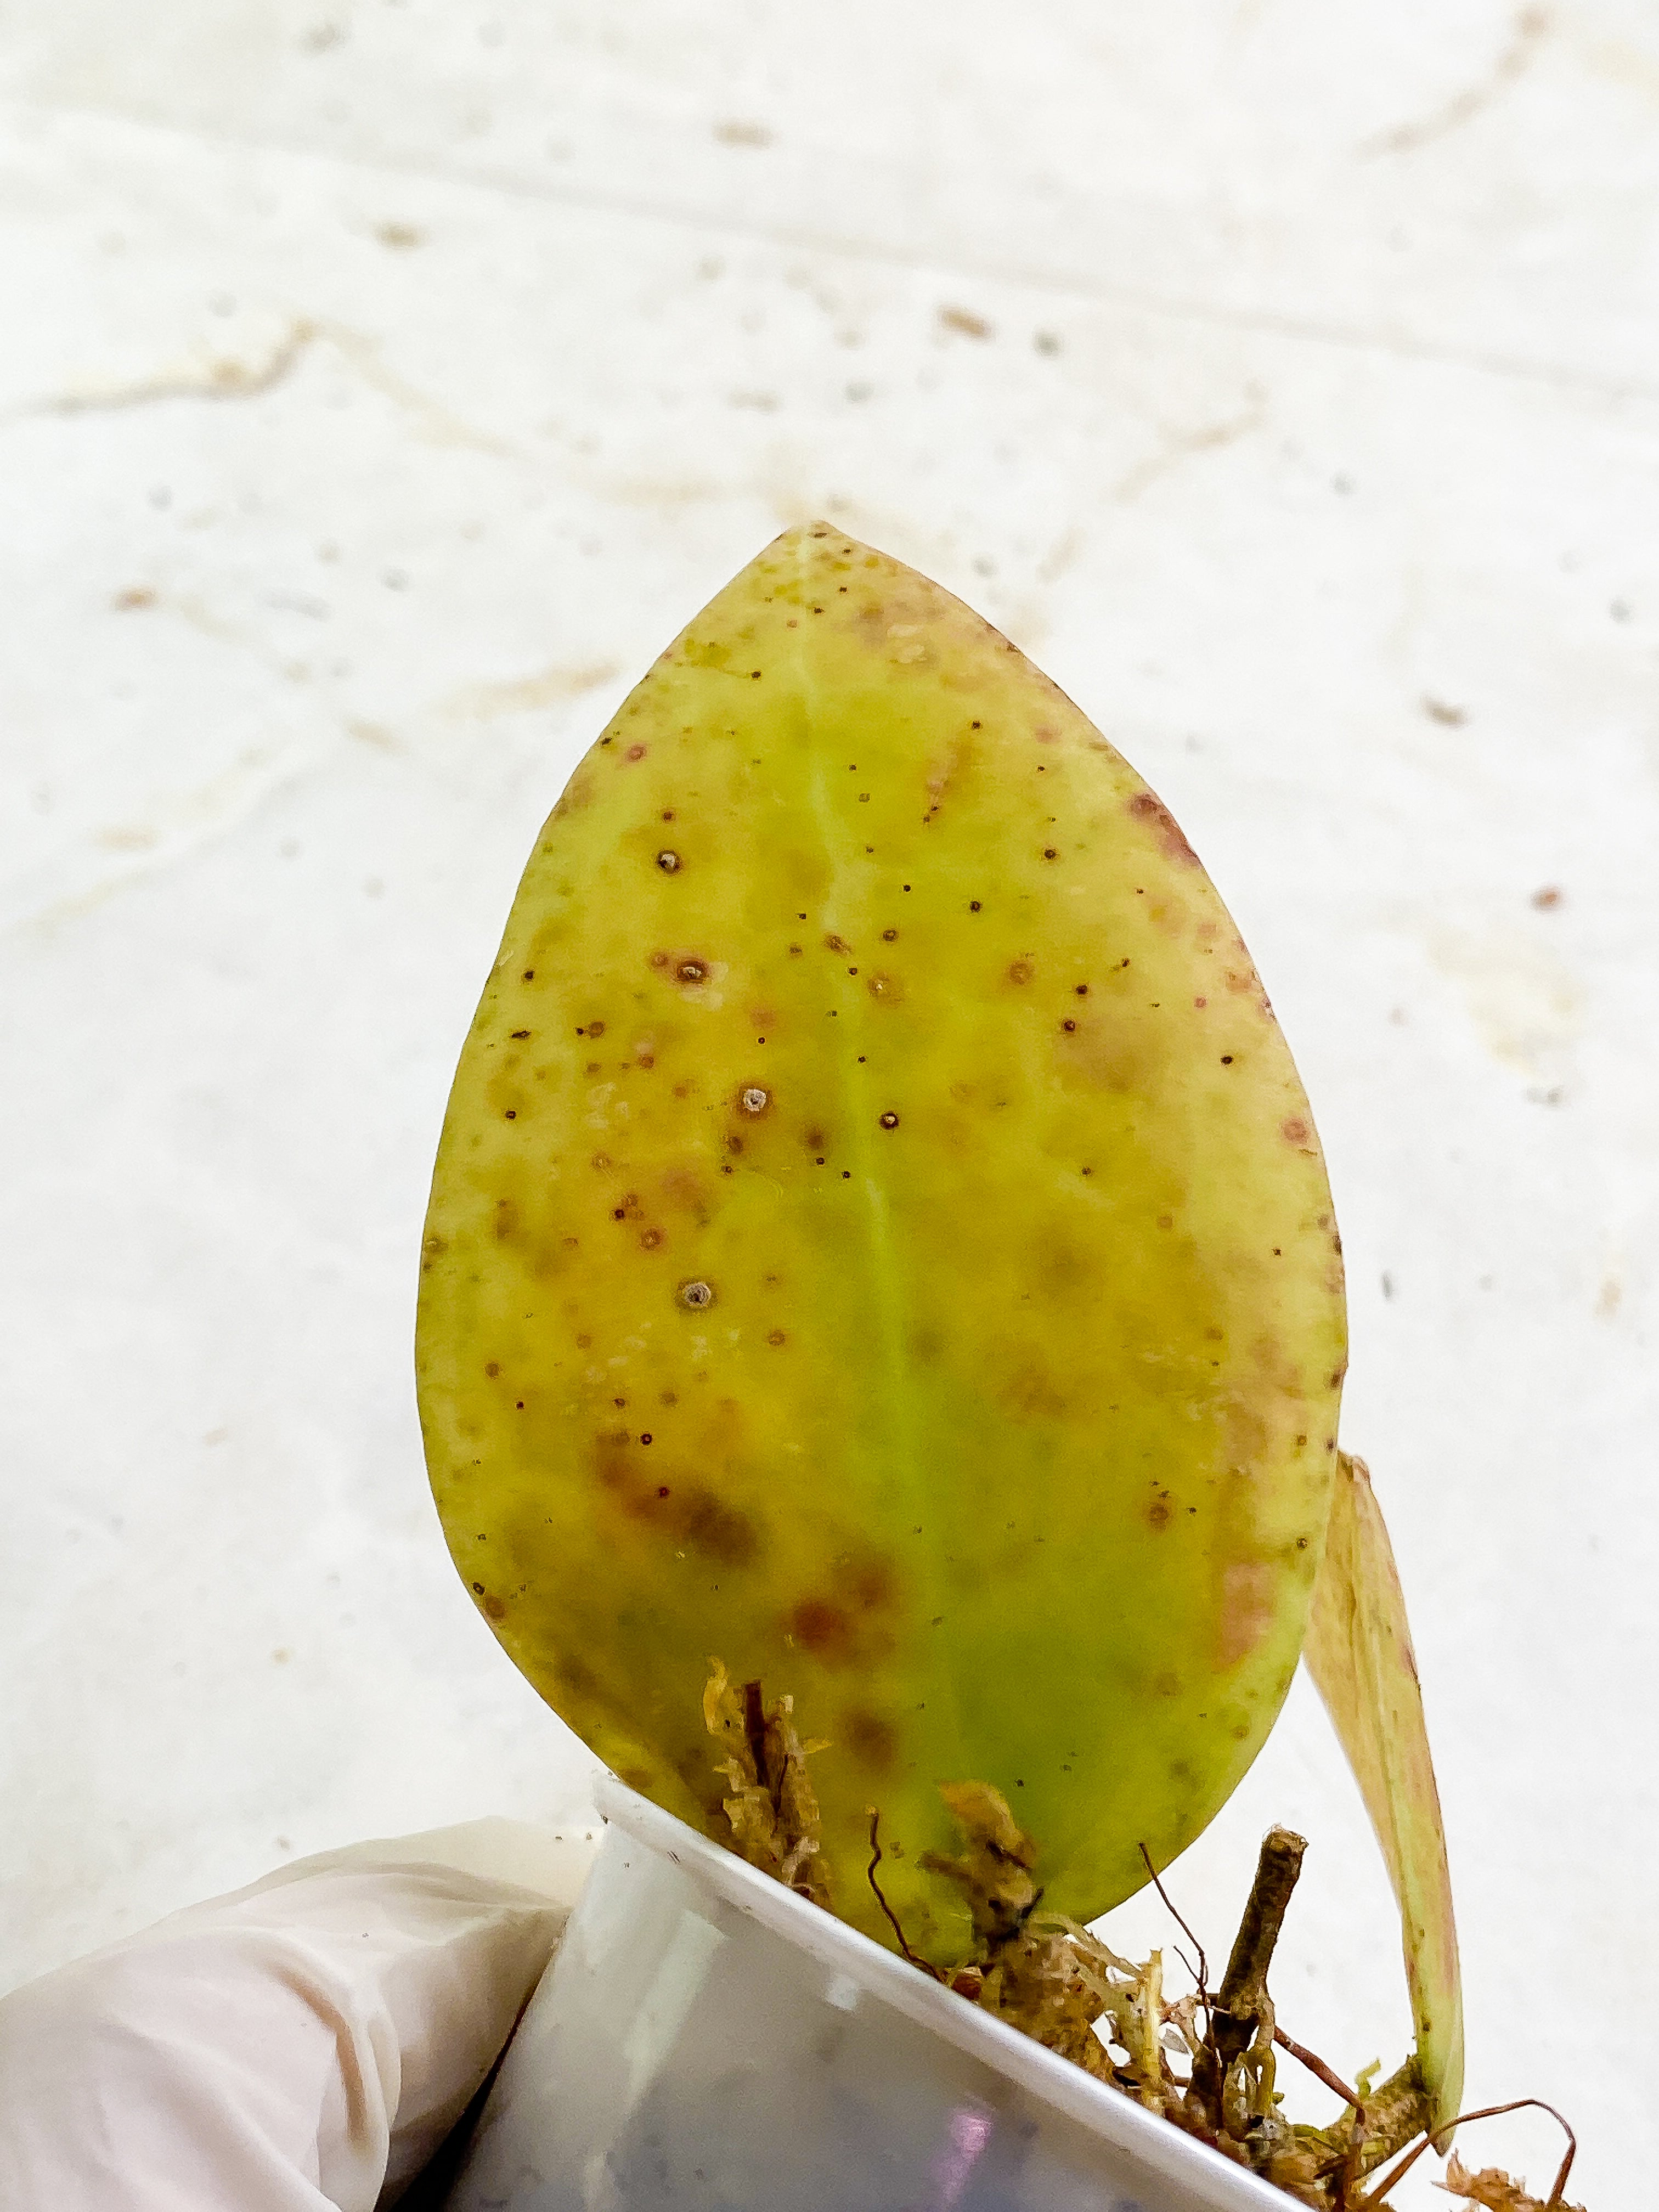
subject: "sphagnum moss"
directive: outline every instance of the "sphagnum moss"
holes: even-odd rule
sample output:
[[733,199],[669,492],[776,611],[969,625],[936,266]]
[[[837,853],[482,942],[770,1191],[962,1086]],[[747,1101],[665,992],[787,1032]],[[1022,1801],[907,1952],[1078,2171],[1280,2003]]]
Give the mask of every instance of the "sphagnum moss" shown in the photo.
[[[455,1079],[427,1220],[416,1364],[431,1480],[458,1570],[509,1653],[548,1700],[633,1787],[727,1843],[763,1811],[711,1758],[700,1689],[715,1653],[737,1680],[783,1691],[830,1747],[812,1759],[813,1847],[775,1869],[869,1934],[946,1969],[980,1942],[948,1784],[992,1793],[1027,1839],[1045,1911],[1079,1923],[1120,1902],[1203,1830],[1261,1748],[1304,1644],[1354,1763],[1402,1902],[1429,2110],[1454,2108],[1462,2057],[1449,1892],[1403,1610],[1369,1491],[1336,1449],[1346,1340],[1340,1244],[1311,1110],[1243,941],[1170,813],[1106,739],[1007,640],[927,580],[822,524],[778,538],[665,652],[573,775],[532,855]],[[884,1895],[867,1880],[872,1807],[884,1847]]]

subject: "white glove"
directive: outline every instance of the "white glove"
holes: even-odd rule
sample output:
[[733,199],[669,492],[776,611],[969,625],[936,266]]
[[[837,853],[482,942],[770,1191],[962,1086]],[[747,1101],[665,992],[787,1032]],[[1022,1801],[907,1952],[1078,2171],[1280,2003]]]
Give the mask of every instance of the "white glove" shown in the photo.
[[53,1972],[0,2000],[0,2206],[10,2212],[365,2212],[394,2203],[429,2160],[487,2077],[556,1944],[595,1848],[584,1830],[552,1833],[498,1820],[328,1853],[286,1867],[235,1894],[180,1911],[137,1936]]

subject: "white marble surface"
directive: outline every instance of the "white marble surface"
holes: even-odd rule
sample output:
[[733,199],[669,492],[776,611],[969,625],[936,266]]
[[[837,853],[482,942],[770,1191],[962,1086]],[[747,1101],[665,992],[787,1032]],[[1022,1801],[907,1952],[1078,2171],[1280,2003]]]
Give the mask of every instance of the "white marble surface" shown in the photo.
[[[1350,1262],[1355,1344],[1345,1437],[1370,1456],[1408,1575],[1462,1896],[1474,2097],[1550,2094],[1579,2126],[1581,2193],[1597,2212],[1643,2204],[1655,2038],[1655,1266],[1659,1223],[1659,18],[1636,0],[1513,9],[1496,0],[850,0],[815,14],[772,0],[193,0],[0,7],[0,954],[3,1050],[0,1983],[321,1845],[490,1812],[558,1820],[581,1804],[586,1761],[504,1662],[451,1574],[426,1498],[409,1376],[414,1254],[447,1079],[525,851],[571,763],[659,647],[777,527],[819,510],[939,575],[1031,649],[1164,791],[1243,922],[1301,1060],[1328,1146]],[[1237,1801],[1176,1875],[1220,1948],[1265,1822],[1286,1816],[1315,1838],[1277,1989],[1291,2030],[1346,2068],[1397,2055],[1406,2027],[1382,1880],[1319,1712],[1302,1693]],[[1551,2133],[1528,2118],[1466,2147],[1549,2173]]]

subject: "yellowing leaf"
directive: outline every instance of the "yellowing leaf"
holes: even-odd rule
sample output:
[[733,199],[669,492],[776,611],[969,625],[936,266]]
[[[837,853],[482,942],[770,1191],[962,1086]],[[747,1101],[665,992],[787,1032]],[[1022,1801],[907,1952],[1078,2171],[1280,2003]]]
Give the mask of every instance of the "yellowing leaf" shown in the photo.
[[1384,1857],[1398,1905],[1423,2078],[1434,2124],[1442,2125],[1457,2112],[1463,2074],[1463,2021],[1458,1949],[1442,1817],[1404,1597],[1388,1532],[1363,1462],[1343,1453],[1333,1491],[1327,1542],[1303,1655],[1355,1775]]

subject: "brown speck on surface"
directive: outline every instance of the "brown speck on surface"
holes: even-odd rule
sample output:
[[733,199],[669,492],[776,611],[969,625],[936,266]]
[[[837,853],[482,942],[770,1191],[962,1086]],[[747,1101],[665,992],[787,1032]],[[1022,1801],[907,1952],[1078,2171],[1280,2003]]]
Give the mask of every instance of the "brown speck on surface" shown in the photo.
[[898,933],[896,927],[888,927],[882,932],[883,941],[890,943],[896,940]]
[[790,957],[801,957],[803,953],[803,948],[799,943],[792,943],[788,948]]
[[1305,1143],[1310,1133],[1309,1124],[1299,1116],[1289,1116],[1281,1122],[1281,1133],[1287,1141],[1299,1145]]
[[1146,1517],[1150,1526],[1155,1529],[1160,1529],[1167,1526],[1172,1516],[1172,1509],[1167,1498],[1160,1497],[1153,1500],[1147,1509]]
[[1030,960],[1021,958],[1012,963],[1007,971],[1009,980],[1017,985],[1024,985],[1030,981],[1034,971]]
[[879,1117],[879,1125],[883,1129],[890,1131],[899,1126],[899,1115],[895,1112],[890,1110],[882,1114]]
[[641,1231],[639,1241],[642,1248],[649,1250],[658,1249],[664,1240],[660,1229],[651,1227]]
[[1156,1216],[1156,1225],[1161,1230],[1170,1230],[1173,1224],[1173,1216],[1166,1212]]
[[656,969],[665,968],[669,963],[669,957],[665,951],[655,951],[648,957],[648,965]]
[[757,1116],[765,1113],[771,1103],[770,1093],[762,1086],[752,1085],[743,1087],[738,1096],[739,1108],[750,1116]]
[[505,1109],[504,1118],[509,1121],[516,1120],[516,1109]]
[[499,1363],[492,1361],[486,1364],[484,1370],[487,1377],[494,1379],[499,1376],[500,1370]]
[[1448,702],[1429,695],[1424,695],[1421,703],[1424,713],[1432,720],[1443,726],[1462,726],[1468,720],[1468,710],[1463,707]]
[[956,305],[944,305],[938,309],[938,319],[942,329],[980,341],[989,339],[993,333],[993,325],[986,318],[969,309]]
[[1074,1033],[1078,1026],[1076,1020],[1066,1017],[1060,1024],[1063,1032],[1069,1033]]
[[671,849],[664,848],[656,854],[656,865],[663,872],[671,874],[678,872],[681,866],[679,855]]
[[763,148],[773,143],[774,133],[770,128],[757,121],[745,118],[733,118],[716,122],[712,127],[712,134],[720,143],[738,148]]
[[591,1334],[579,1334],[574,1340],[577,1349],[591,1349],[592,1342]]
[[787,1333],[781,1328],[775,1328],[768,1334],[767,1342],[773,1346],[781,1346],[787,1341]]
[[826,934],[823,941],[825,948],[835,953],[846,954],[852,949],[839,935],[832,933]]
[[1047,860],[1052,860],[1058,857],[1057,848],[1044,848],[1043,857]]
[[636,763],[647,757],[647,748],[645,744],[637,742],[627,748],[624,758],[630,763]]
[[1132,817],[1146,821],[1156,829],[1163,848],[1168,857],[1197,866],[1197,856],[1166,806],[1151,791],[1144,791],[1129,799],[1127,810]]
[[587,1025],[587,1033],[590,1038],[598,1038],[605,1034],[606,1025],[603,1020],[590,1022]]
[[536,971],[532,969],[522,971],[522,980],[527,981],[534,980]]
[[1229,1066],[1234,1063],[1234,1055],[1231,1054],[1226,1054],[1220,1056],[1220,1065]]
[[686,1309],[696,1310],[706,1310],[714,1303],[714,1293],[712,1286],[703,1279],[691,1279],[680,1284],[677,1292],[678,1302]]
[[674,969],[676,979],[685,985],[701,985],[707,978],[707,967],[702,961],[692,958],[680,960]]
[[1537,910],[1548,911],[1559,908],[1564,900],[1560,887],[1552,884],[1541,887],[1532,894],[1530,902]]

